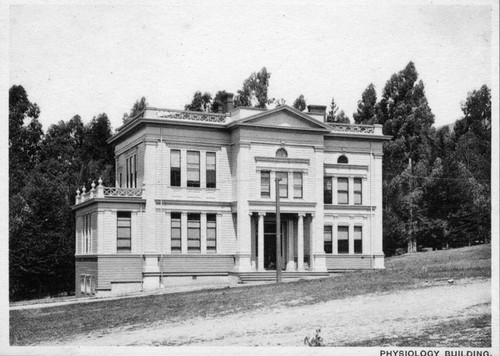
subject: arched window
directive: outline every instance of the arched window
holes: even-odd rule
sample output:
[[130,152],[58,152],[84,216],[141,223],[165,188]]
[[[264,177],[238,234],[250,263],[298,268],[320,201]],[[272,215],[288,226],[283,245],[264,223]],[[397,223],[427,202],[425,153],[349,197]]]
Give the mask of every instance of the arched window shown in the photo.
[[347,164],[348,162],[348,158],[344,155],[342,155],[338,158],[337,163]]
[[288,156],[287,151],[283,148],[279,148],[276,152],[276,157],[279,158],[287,158]]

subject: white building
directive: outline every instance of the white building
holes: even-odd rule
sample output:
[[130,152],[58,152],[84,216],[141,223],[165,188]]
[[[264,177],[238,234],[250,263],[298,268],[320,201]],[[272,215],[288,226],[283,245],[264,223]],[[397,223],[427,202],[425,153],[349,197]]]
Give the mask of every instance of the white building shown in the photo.
[[116,162],[116,187],[103,187],[100,183],[88,192],[78,192],[75,208],[76,220],[76,293],[101,295],[153,289],[163,286],[199,283],[233,283],[253,279],[273,278],[276,266],[276,241],[275,178],[281,178],[279,185],[281,212],[281,246],[284,277],[321,276],[333,271],[384,268],[384,255],[382,249],[382,144],[388,137],[383,135],[381,125],[370,126],[325,123],[325,106],[309,106],[306,114],[285,105],[271,110],[241,107],[232,109],[232,93],[223,105],[224,113],[217,114],[150,108],[126,122],[109,141],[115,146]]

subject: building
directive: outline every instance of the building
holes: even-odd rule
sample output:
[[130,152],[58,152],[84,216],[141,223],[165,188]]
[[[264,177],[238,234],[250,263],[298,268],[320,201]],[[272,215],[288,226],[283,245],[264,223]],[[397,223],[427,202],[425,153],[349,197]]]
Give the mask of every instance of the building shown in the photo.
[[[76,293],[104,295],[154,289],[171,285],[233,283],[246,278],[257,279],[272,275],[276,267],[276,230],[275,189],[279,191],[281,206],[281,249],[285,276],[316,276],[343,270],[384,268],[384,255],[382,249],[382,144],[388,137],[383,135],[381,125],[370,126],[325,123],[325,106],[309,106],[307,114],[285,105],[269,110],[243,107],[233,108],[232,94],[228,94],[221,113],[189,112],[148,107],[143,112],[127,121],[108,142],[115,146],[116,162],[116,187],[104,187],[100,180],[88,191],[78,191],[74,208],[76,215]],[[279,185],[275,188],[275,178],[280,178]]]

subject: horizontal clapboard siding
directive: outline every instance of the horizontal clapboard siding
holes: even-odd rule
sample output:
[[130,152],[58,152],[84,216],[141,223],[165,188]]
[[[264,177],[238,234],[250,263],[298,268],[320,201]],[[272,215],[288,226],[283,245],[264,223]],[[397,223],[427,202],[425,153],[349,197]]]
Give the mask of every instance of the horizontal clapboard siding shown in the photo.
[[142,260],[141,256],[134,256],[118,255],[116,256],[111,256],[99,257],[98,264],[98,289],[111,289],[111,282],[142,282]]
[[81,286],[80,281],[80,277],[82,274],[91,275],[94,277],[96,284],[98,280],[98,266],[97,257],[77,257],[75,263],[75,296],[79,296],[81,292],[80,288]]
[[233,270],[234,266],[234,257],[231,255],[170,255],[164,256],[163,263],[163,271],[166,273],[200,272],[229,272]]
[[326,264],[327,270],[339,270],[362,269],[370,269],[370,256],[368,255],[359,256],[351,255],[346,256],[338,255],[326,255]]

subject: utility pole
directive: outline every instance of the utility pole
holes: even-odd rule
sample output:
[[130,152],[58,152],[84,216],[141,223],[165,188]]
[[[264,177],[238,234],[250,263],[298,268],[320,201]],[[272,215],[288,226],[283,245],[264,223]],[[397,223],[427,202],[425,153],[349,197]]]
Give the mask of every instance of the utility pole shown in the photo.
[[281,266],[281,231],[280,227],[281,223],[280,214],[280,203],[279,182],[282,180],[279,178],[275,178],[275,183],[276,205],[276,283],[281,283],[281,273],[282,275]]

